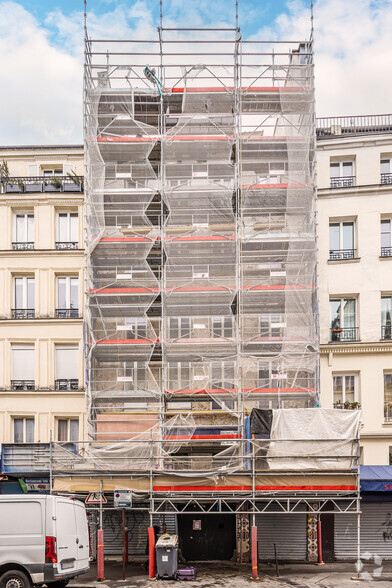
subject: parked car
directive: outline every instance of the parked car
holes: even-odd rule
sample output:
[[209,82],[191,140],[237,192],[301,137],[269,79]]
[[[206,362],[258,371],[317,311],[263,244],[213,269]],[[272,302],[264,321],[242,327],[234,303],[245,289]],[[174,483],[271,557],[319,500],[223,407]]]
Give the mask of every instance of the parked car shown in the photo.
[[84,504],[74,499],[49,495],[0,495],[0,588],[30,588],[44,584],[51,588],[64,588],[71,579],[88,571],[89,567],[89,540],[87,520]]

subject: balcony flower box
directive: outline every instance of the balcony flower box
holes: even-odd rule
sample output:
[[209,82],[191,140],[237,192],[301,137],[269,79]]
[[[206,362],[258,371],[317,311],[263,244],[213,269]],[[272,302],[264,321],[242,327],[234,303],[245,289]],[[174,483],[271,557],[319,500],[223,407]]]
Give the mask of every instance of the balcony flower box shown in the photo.
[[15,183],[6,183],[5,185],[5,189],[6,193],[19,193],[23,192],[23,184]]
[[66,192],[81,192],[82,190],[80,181],[79,183],[71,182],[67,182],[63,184],[63,191]]
[[361,404],[360,403],[355,401],[353,402],[345,401],[344,403],[340,401],[334,405],[334,408],[340,409],[351,410],[356,410],[361,408]]
[[35,183],[26,183],[25,186],[25,192],[29,193],[38,192],[43,192],[43,183],[41,182],[37,182]]
[[44,192],[60,192],[62,187],[62,181],[56,178],[53,178],[44,183]]

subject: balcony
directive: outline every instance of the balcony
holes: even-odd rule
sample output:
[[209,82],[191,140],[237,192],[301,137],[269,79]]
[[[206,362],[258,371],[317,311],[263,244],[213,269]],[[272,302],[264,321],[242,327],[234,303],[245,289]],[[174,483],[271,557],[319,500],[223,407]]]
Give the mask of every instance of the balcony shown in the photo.
[[357,341],[358,337],[359,327],[350,327],[348,328],[336,328],[330,329],[330,342],[340,342]]
[[35,317],[35,309],[11,309],[11,315],[12,319],[24,320],[27,319],[34,319]]
[[354,259],[355,257],[356,250],[354,249],[342,249],[338,250],[330,250],[329,253],[329,260],[332,261],[337,261]]
[[1,469],[2,473],[23,473],[27,474],[34,473],[49,474],[51,453],[53,458],[63,459],[69,456],[69,452],[76,453],[76,445],[71,442],[60,444],[53,444],[51,451],[49,443],[19,443],[3,444],[2,449],[2,460]]
[[383,184],[392,184],[392,173],[381,173],[380,183]]
[[355,176],[348,176],[344,177],[334,177],[330,178],[330,188],[346,188],[353,187],[355,184]]
[[57,250],[74,250],[79,248],[79,242],[69,241],[67,242],[56,242],[55,246]]
[[381,339],[384,340],[391,340],[392,338],[392,325],[382,325],[381,328]]
[[10,177],[2,179],[0,185],[0,189],[1,193],[32,193],[55,192],[75,192],[79,193],[83,192],[83,177],[79,176],[28,176],[26,177]]
[[392,403],[390,402],[384,402],[384,422],[392,423]]
[[13,242],[12,245],[12,249],[15,250],[34,250],[34,242]]
[[68,309],[56,309],[55,314],[56,312],[56,318],[61,319],[68,319],[79,318],[79,309],[75,308],[72,308]]
[[35,390],[35,381],[33,380],[11,380],[11,388],[12,390],[33,391]]
[[72,391],[79,390],[79,383],[78,379],[56,379],[55,382],[55,390],[60,391]]
[[391,257],[392,255],[392,247],[381,247],[381,257]]
[[358,116],[330,117],[318,118],[316,122],[317,131],[317,138],[332,138],[350,134],[366,134],[392,132],[392,114],[380,115],[364,115]]
[[343,401],[339,401],[335,403],[334,402],[333,407],[337,409],[354,410],[358,410],[361,408],[361,404],[359,402],[355,401],[351,402],[349,401],[341,402]]

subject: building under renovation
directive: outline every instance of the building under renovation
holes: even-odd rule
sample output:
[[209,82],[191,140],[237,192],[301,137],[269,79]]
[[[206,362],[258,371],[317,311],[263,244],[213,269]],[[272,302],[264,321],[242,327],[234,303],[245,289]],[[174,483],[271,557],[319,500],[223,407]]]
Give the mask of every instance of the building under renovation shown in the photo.
[[315,143],[312,42],[245,41],[238,26],[221,29],[166,29],[161,22],[155,39],[93,40],[86,36],[85,92],[86,290],[85,346],[89,438],[74,452],[55,444],[51,452],[51,483],[55,492],[103,491],[107,497],[111,523],[104,528],[108,545],[121,523],[120,512],[114,511],[113,491],[130,490],[133,508],[127,511],[128,528],[143,529],[129,541],[131,553],[145,550],[146,527],[156,521],[178,535],[185,559],[232,559],[234,552],[242,562],[249,558],[250,526],[257,527],[260,557],[270,558],[275,542],[286,559],[313,559],[316,555],[316,523],[322,511],[333,517],[358,512],[357,462],[359,411],[321,410],[318,385],[319,345],[317,314],[314,159]]

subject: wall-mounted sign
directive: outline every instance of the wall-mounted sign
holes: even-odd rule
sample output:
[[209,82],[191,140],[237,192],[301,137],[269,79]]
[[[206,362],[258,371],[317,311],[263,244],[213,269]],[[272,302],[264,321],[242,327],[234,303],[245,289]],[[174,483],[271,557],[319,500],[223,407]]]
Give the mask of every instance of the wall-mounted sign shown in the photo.
[[[99,492],[90,492],[85,501],[86,504],[100,504],[101,502],[101,493]],[[107,500],[103,492],[102,495],[102,504],[106,504]]]
[[201,520],[193,520],[193,530],[201,530]]
[[115,490],[114,493],[114,507],[117,508],[131,508],[132,506],[132,491],[130,490]]

